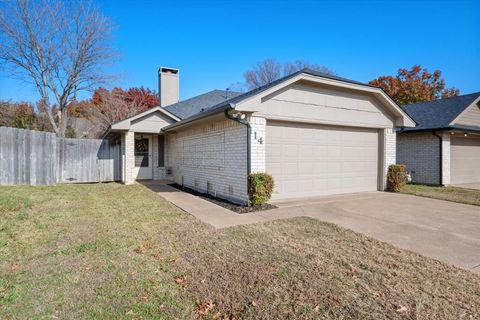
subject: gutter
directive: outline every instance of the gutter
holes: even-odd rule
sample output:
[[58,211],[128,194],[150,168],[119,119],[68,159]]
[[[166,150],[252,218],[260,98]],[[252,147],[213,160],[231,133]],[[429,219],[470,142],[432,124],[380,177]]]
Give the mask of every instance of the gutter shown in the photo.
[[439,131],[450,131],[454,130],[471,132],[476,133],[480,133],[480,127],[476,128],[477,127],[471,127],[455,125],[456,126],[438,127],[419,129],[408,129],[402,128],[398,130],[397,129],[397,133],[401,133],[405,134],[412,133],[421,132],[425,132],[432,131],[430,132]]
[[433,130],[432,134],[439,139],[439,182],[442,187],[443,185],[443,142],[443,138],[434,131]]

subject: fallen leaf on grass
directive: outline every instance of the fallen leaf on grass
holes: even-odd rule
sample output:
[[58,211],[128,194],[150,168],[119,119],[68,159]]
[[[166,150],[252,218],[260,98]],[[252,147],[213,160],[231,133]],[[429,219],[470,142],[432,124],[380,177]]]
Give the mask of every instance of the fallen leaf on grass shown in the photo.
[[210,311],[215,307],[214,301],[208,300],[203,303],[199,304],[197,302],[197,313],[202,316],[206,315]]
[[398,305],[396,311],[400,313],[407,312],[408,310],[408,308],[402,305]]
[[16,263],[12,263],[10,266],[10,271],[12,272],[16,272],[20,270],[21,266],[18,262],[14,262]]
[[181,275],[176,277],[175,278],[175,283],[179,284],[183,284],[185,281],[185,277]]

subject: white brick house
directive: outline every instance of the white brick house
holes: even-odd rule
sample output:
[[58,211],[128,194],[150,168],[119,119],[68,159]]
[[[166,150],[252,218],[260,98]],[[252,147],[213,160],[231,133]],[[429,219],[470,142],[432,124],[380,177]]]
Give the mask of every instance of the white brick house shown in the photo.
[[414,128],[404,128],[397,131],[397,162],[405,164],[410,172],[413,182],[437,185],[455,185],[476,184],[480,183],[480,92],[466,95],[444,99],[408,105],[401,107],[419,124]]
[[144,179],[164,179],[238,203],[248,204],[247,178],[248,172],[266,172],[273,175],[275,182],[274,199],[381,190],[385,188],[385,176],[388,165],[396,162],[396,128],[415,126],[412,119],[379,88],[353,81],[305,69],[249,92],[239,93],[217,90],[180,102],[178,98],[179,73],[176,69],[161,67],[159,71],[159,83],[160,105],[143,113],[112,125],[109,135],[120,137],[122,148],[122,182],[129,183]]

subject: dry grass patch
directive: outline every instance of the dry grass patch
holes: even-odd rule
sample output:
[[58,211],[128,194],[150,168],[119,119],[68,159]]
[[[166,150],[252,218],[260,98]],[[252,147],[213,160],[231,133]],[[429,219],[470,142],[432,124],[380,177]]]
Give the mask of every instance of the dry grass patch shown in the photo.
[[184,286],[189,294],[194,297],[200,313],[204,313],[207,306],[209,316],[218,316],[230,318],[241,318],[284,319],[288,318],[363,319],[397,318],[414,319],[458,319],[471,317],[476,318],[480,316],[480,278],[476,275],[366,237],[333,225],[306,218],[294,219],[232,229],[213,236],[201,239],[193,248],[183,253],[183,264],[186,269]]
[[207,319],[288,319],[379,319],[480,319],[480,276],[346,230],[337,226],[306,218],[299,218],[215,231],[162,199],[142,185],[97,184],[93,185],[61,185],[53,187],[0,187],[0,317],[10,316],[15,319],[36,318],[83,319],[87,318],[170,319],[200,318]]
[[469,189],[456,187],[449,187],[435,186],[415,184],[409,184],[400,192],[407,194],[437,199],[461,203],[480,206],[480,190]]

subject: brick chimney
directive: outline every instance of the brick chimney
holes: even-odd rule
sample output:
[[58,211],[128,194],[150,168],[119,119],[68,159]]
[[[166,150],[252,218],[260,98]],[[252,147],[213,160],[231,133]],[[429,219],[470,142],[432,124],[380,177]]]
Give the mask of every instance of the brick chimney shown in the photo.
[[165,107],[172,104],[179,102],[179,70],[174,68],[164,67],[160,67],[158,73],[159,85],[158,89],[159,95],[159,103],[161,107]]

